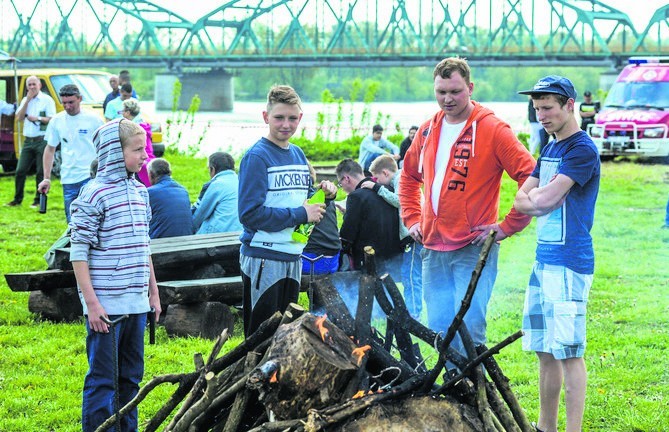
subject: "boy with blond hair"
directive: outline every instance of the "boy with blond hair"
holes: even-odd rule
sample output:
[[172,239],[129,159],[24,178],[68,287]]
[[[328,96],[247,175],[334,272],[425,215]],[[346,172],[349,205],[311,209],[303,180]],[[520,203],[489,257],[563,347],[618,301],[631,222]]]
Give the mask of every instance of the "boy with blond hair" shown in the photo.
[[[311,180],[306,158],[301,149],[289,142],[299,125],[302,115],[300,98],[292,87],[281,85],[272,87],[269,92],[263,118],[269,128],[268,135],[262,138],[247,151],[240,164],[239,175],[238,214],[244,230],[241,235],[240,266],[244,288],[243,299],[244,329],[245,335],[249,336],[268,318],[277,311],[283,312],[289,303],[298,301],[302,267],[300,257],[305,244],[293,240],[292,234],[296,226],[309,222],[319,223],[325,212],[325,204],[307,204],[307,198]],[[327,198],[334,198],[338,189],[330,181],[323,181],[316,187],[324,189]]]
[[[71,260],[86,321],[87,336],[86,344],[89,369],[84,382],[82,413],[82,428],[84,432],[94,431],[121,406],[126,405],[138,392],[144,369],[144,332],[147,321],[147,313],[155,313],[156,322],[162,312],[149,247],[149,223],[151,216],[148,193],[144,185],[134,178],[148,156],[145,150],[145,131],[138,125],[123,119],[110,122],[97,129],[93,136],[99,163],[96,177],[83,187],[80,194],[71,205]],[[124,431],[137,430],[137,407],[122,416],[120,428]],[[114,378],[118,370],[118,407],[114,407],[115,386]],[[124,315],[128,316],[112,328],[104,321],[114,321]]]
[[381,155],[370,164],[370,171],[376,179],[376,183],[369,181],[364,182],[361,187],[369,188],[373,190],[388,203],[397,209],[400,217],[399,230],[399,238],[404,248],[401,272],[402,282],[404,289],[404,296],[407,308],[412,317],[419,320],[422,312],[422,262],[421,255],[422,245],[411,238],[407,229],[401,220],[401,209],[397,192],[399,188],[400,170],[394,158],[390,155]]

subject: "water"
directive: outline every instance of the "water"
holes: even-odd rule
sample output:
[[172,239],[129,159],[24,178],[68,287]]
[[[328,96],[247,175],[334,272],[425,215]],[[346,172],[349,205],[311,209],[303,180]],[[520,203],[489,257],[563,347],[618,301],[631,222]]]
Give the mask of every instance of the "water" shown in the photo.
[[[262,120],[262,112],[265,108],[265,102],[235,102],[233,112],[200,112],[196,114],[194,126],[191,131],[184,131],[179,142],[179,148],[184,150],[191,146],[198,146],[200,155],[205,156],[215,151],[226,151],[238,157],[261,137],[267,135],[267,127]],[[397,122],[405,135],[411,125],[419,125],[431,117],[439,108],[435,101],[406,103],[402,102],[376,102],[371,105],[371,119],[361,130],[369,133],[380,113],[382,119],[380,123],[386,127],[386,134],[391,133]],[[527,102],[490,102],[483,105],[492,109],[498,117],[510,124],[515,133],[522,132],[529,133],[529,125],[527,121]],[[318,128],[317,113],[323,111],[330,120],[325,122],[326,125],[336,125],[336,105],[325,105],[321,103],[303,103],[304,115],[297,134],[301,134],[303,129],[308,138],[314,136]],[[350,104],[343,105],[343,117],[339,131],[339,137],[344,138],[351,135],[350,117],[352,112],[356,128],[365,107],[363,103]],[[163,130],[165,134],[165,123],[173,114],[168,111],[154,111],[154,101],[145,101],[142,108],[155,113],[155,117],[163,122]],[[335,131],[329,131],[330,138],[335,139]],[[204,133],[204,138],[196,145]],[[173,130],[172,135],[176,136]]]

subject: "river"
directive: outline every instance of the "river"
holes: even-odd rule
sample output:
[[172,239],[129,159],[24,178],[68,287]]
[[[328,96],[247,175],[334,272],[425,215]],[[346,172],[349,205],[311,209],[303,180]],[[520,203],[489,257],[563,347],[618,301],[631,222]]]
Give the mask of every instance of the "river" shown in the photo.
[[[179,148],[184,150],[190,147],[199,148],[198,155],[205,156],[215,151],[227,151],[237,158],[251,145],[261,137],[266,135],[267,130],[261,116],[266,104],[260,102],[246,102],[236,101],[232,112],[197,112],[192,128],[182,127],[183,132],[179,141]],[[411,125],[419,125],[435,113],[438,108],[435,101],[428,102],[376,102],[370,105],[371,114],[366,126],[368,132],[379,117],[388,134],[397,122],[404,134]],[[496,115],[508,123],[515,132],[529,132],[529,125],[527,121],[527,104],[522,102],[492,102],[483,104],[494,111]],[[323,111],[330,120],[324,123],[331,126],[336,125],[336,105],[325,105],[321,103],[303,103],[304,115],[297,134],[305,133],[309,137],[313,137],[318,127],[317,115]],[[362,103],[344,103],[343,108],[343,117],[339,129],[339,137],[346,137],[351,135],[350,117],[352,111],[354,124],[359,124],[365,105]],[[154,112],[156,117],[162,121],[164,135],[167,120],[173,117],[172,111],[153,111],[154,105],[153,101],[146,101],[142,104],[148,112]],[[167,138],[165,142],[174,141],[178,133],[178,127],[170,126],[169,135],[173,138]],[[330,138],[334,139],[336,133],[330,130]]]

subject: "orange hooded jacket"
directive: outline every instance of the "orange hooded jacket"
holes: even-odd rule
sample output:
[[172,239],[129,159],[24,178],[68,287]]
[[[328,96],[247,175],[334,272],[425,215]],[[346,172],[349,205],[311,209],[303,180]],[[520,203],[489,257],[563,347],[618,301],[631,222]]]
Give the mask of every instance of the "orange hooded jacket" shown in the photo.
[[[424,246],[430,249],[442,251],[451,251],[459,249],[470,243],[479,233],[471,229],[476,226],[496,223],[498,219],[501,178],[504,171],[521,186],[535,167],[535,160],[514,135],[509,125],[497,118],[492,111],[473,101],[474,109],[451,149],[449,161],[439,199],[438,214],[434,211],[432,204],[432,186],[435,174],[435,160],[444,114],[441,110],[420,127],[405,157],[400,179],[399,194],[403,221],[408,228],[420,222]],[[518,213],[513,207],[500,224],[500,228],[509,236],[520,231],[530,223],[531,217]],[[424,205],[421,197],[421,185],[424,185]]]

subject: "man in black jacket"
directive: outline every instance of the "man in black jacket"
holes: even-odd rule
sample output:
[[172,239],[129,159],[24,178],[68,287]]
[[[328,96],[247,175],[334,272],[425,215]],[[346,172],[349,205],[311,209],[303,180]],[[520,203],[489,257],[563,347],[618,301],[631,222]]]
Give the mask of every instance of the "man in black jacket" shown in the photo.
[[399,218],[397,209],[393,207],[371,189],[361,188],[363,181],[371,179],[364,176],[362,168],[357,162],[351,159],[344,159],[336,168],[336,173],[339,185],[348,194],[343,222],[340,231],[343,249],[352,255],[355,270],[362,269],[364,258],[364,247],[370,246],[374,248],[378,274],[388,273],[398,282],[401,278],[400,272],[402,261],[402,249],[398,235],[399,229]]

